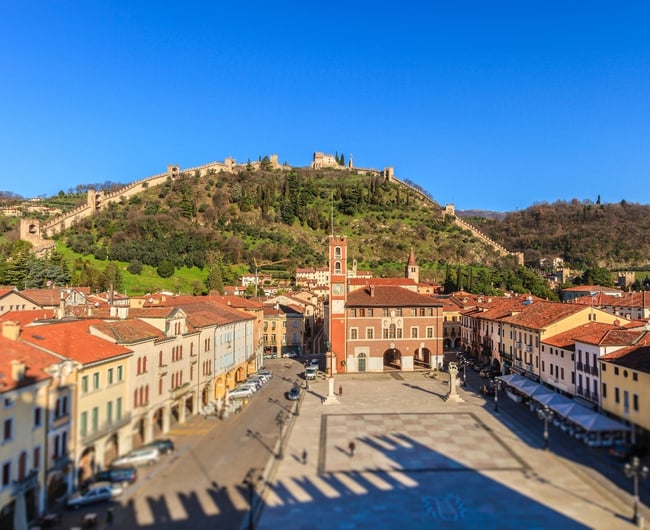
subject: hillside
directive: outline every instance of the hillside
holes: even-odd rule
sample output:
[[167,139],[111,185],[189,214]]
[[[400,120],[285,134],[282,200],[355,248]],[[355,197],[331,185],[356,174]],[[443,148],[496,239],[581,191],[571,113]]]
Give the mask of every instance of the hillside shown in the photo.
[[540,203],[523,210],[506,214],[502,221],[476,217],[465,219],[512,251],[524,251],[527,264],[537,264],[540,257],[559,256],[572,267],[578,269],[595,266],[613,270],[650,268],[650,206],[626,202],[602,204],[575,200]]
[[150,189],[118,205],[110,205],[106,210],[71,227],[60,239],[69,247],[80,254],[105,254],[109,259],[126,262],[139,261],[146,265],[158,266],[163,260],[169,260],[177,267],[182,265],[203,267],[216,254],[227,264],[282,263],[282,269],[326,265],[325,241],[331,231],[349,235],[351,259],[356,259],[360,267],[370,268],[380,275],[393,276],[395,263],[402,267],[412,245],[420,262],[495,264],[499,259],[488,247],[457,227],[419,194],[379,176],[332,170],[293,169],[288,171],[250,170],[232,174],[223,172],[206,177],[183,174],[161,186]]

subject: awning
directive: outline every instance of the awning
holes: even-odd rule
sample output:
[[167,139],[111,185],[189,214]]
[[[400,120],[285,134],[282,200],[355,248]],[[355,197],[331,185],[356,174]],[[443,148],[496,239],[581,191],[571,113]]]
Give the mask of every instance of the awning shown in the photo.
[[630,431],[629,427],[621,422],[615,420],[598,413],[589,411],[586,413],[571,414],[567,419],[589,432],[603,432],[607,431],[611,432],[616,431]]

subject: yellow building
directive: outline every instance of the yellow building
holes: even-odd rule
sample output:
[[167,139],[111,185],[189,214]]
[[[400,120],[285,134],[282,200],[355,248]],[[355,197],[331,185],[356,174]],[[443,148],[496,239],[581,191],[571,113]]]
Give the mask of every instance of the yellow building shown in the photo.
[[634,426],[637,439],[640,435],[647,441],[650,430],[650,347],[644,338],[636,345],[623,348],[600,358],[601,384],[601,406],[604,411],[625,421]]

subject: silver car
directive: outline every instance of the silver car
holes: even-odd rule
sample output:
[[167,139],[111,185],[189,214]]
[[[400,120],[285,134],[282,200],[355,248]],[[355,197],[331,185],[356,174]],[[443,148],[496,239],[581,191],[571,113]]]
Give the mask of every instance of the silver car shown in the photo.
[[135,466],[153,465],[160,459],[160,451],[155,447],[145,447],[143,448],[134,450],[121,457],[118,458],[111,463],[111,466],[126,466],[130,465]]
[[75,493],[69,496],[66,501],[66,507],[75,509],[90,504],[112,500],[123,492],[123,488],[119,485],[108,482],[97,482],[92,484],[80,492]]

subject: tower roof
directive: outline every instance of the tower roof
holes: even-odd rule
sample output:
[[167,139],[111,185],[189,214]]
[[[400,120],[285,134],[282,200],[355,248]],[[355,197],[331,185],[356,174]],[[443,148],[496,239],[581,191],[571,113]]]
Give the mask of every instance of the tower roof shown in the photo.
[[415,256],[414,252],[413,247],[411,247],[407,265],[410,266],[415,266],[417,265]]

